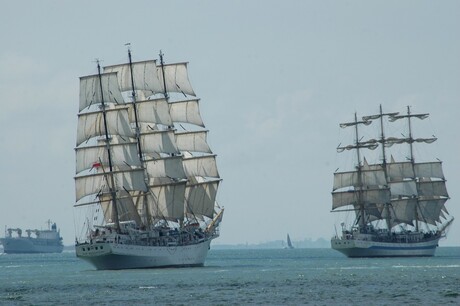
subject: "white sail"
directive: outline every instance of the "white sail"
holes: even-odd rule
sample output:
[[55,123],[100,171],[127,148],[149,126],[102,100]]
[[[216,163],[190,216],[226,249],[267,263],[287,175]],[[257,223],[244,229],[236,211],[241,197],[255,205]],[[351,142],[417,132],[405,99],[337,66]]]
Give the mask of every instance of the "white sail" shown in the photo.
[[201,117],[199,110],[199,99],[194,99],[190,100],[181,101],[170,103],[170,113],[173,121],[176,122],[188,123],[203,127],[205,127]]
[[[133,221],[141,223],[140,217],[134,204],[132,199],[126,191],[123,190],[119,192],[120,197],[116,199],[117,203],[118,217],[120,221]],[[110,194],[105,194],[100,196],[100,204],[102,208],[105,222],[109,223],[113,223],[113,205],[112,198]]]
[[182,220],[184,217],[185,186],[186,184],[185,180],[184,182],[180,182],[161,185],[150,185],[149,188],[148,200],[149,210],[154,217],[164,218],[170,220],[178,219]]
[[393,221],[392,226],[400,223],[411,224],[416,218],[416,208],[417,202],[416,198],[406,198],[404,199],[393,199],[391,202],[390,214],[388,217],[385,210],[382,212],[385,213],[385,218],[389,218]]
[[[172,126],[173,122],[169,110],[169,105],[167,101],[163,98],[159,99],[141,101],[137,101],[136,104],[137,112],[137,116],[138,122],[148,123],[155,124],[161,124],[167,126]],[[130,103],[130,122],[135,122],[134,107]]]
[[383,186],[387,184],[385,174],[382,168],[379,169],[365,170],[362,171],[362,174],[361,179],[363,186],[367,186],[371,187],[376,186]]
[[392,198],[396,197],[407,196],[405,197],[417,196],[417,190],[415,181],[409,180],[411,181],[394,182],[390,183],[390,187]]
[[392,163],[388,163],[387,166],[387,173],[390,180],[391,181],[401,181],[405,178],[414,178],[415,176],[412,164],[411,162],[396,162]]
[[425,163],[418,163],[414,164],[415,170],[415,174],[417,177],[426,178],[435,178],[444,179],[444,176],[442,168],[442,162],[429,162]]
[[333,191],[344,187],[350,187],[352,186],[357,187],[361,184],[364,186],[377,186],[381,185],[382,186],[387,184],[385,174],[381,168],[380,169],[366,170],[361,171],[361,181],[359,180],[359,176],[357,171],[343,172],[334,173],[334,180]]
[[[163,92],[163,87],[160,83],[157,72],[156,61],[152,60],[147,61],[133,62],[132,65],[132,74],[134,82],[134,90],[142,91],[145,96]],[[131,69],[129,63],[125,64],[121,64],[104,67],[104,72],[118,72],[118,76],[119,86],[121,91],[132,91],[133,89],[131,79]]]
[[389,203],[390,201],[390,193],[389,189],[385,188],[381,188],[383,189],[367,189],[362,191],[362,200],[365,202],[374,204],[375,203]]
[[[105,135],[104,120],[102,111],[96,111],[92,112],[82,113],[78,114],[77,146],[90,139],[97,136],[101,136]],[[127,137],[133,137],[134,135],[128,120],[128,107],[119,107],[106,110],[106,122],[109,135],[119,135]]]
[[335,190],[345,187],[357,186],[358,178],[358,172],[354,171],[349,171],[351,172],[338,172],[334,173],[333,191],[334,190]]
[[173,156],[169,157],[162,158],[146,161],[146,169],[150,179],[158,178],[181,179],[185,179],[186,177],[182,163],[182,156]]
[[[75,177],[76,193],[76,200],[77,202],[85,196],[95,195],[101,192],[108,192],[108,186],[110,186],[110,182],[107,184],[108,174],[103,172],[99,173],[77,176]],[[147,191],[146,185],[144,179],[143,169],[131,169],[133,170],[121,171],[116,171],[112,172],[115,180],[116,190],[125,190],[132,191],[136,190],[141,191]]]
[[200,156],[189,158],[184,158],[183,163],[184,169],[187,177],[196,176],[206,177],[219,178],[219,174],[217,169],[216,156],[214,155],[209,155],[205,156]]
[[214,207],[218,186],[220,180],[214,181],[204,182],[187,185],[186,192],[186,212],[192,214],[206,216],[212,218],[214,214]]
[[[187,67],[187,63],[176,63],[172,64],[167,64],[162,66],[158,66],[157,69],[159,80],[163,80],[166,85],[166,92],[172,92],[183,93],[189,95],[195,96],[195,94],[189,80],[188,76]],[[164,83],[160,83],[161,88],[160,92],[164,92]],[[164,79],[163,76],[163,70],[164,72]]]
[[[82,77],[80,79],[80,87],[79,108],[79,112],[91,105],[96,105],[103,102],[106,103],[125,104],[122,95],[118,87],[117,73],[107,73],[101,75],[99,80],[99,75],[94,75]],[[101,87],[104,100],[102,102],[101,89]]]
[[[364,207],[364,219],[368,222],[374,221],[377,220],[382,219],[381,210],[381,205],[379,204],[371,203],[367,203]],[[356,205],[353,205],[356,217],[360,217],[361,213],[362,213],[359,205],[355,204]]]
[[436,225],[436,222],[440,222],[440,217],[442,213],[442,209],[444,208],[444,205],[447,200],[447,198],[442,199],[422,200],[419,201],[418,210],[419,211],[418,216],[418,220],[424,222],[426,222],[433,225]]
[[369,203],[390,203],[390,194],[389,190],[385,188],[386,189],[367,189],[360,192],[356,190],[350,191],[334,192],[332,193],[333,199],[333,209],[344,206],[351,205],[358,203],[358,197],[361,196],[361,201]]
[[418,189],[418,195],[424,197],[428,197],[439,196],[448,197],[446,186],[444,181],[421,181],[417,183]]
[[353,191],[341,192],[333,192],[332,195],[332,209],[336,209],[340,207],[351,205],[352,205],[358,202],[358,196],[356,192],[352,190]]
[[[81,171],[94,169],[96,167],[108,167],[108,153],[106,144],[101,144],[96,146],[80,147],[76,148],[76,174],[80,173]],[[111,156],[113,165],[121,168],[124,166],[133,166],[140,167],[141,163],[137,153],[137,143],[133,142],[128,143],[116,144],[111,144]]]
[[193,152],[212,153],[210,148],[207,142],[207,135],[208,131],[192,131],[190,132],[184,132],[176,133],[176,140],[177,146],[180,151],[189,151]]
[[162,131],[153,131],[146,133],[142,133],[140,136],[141,141],[141,145],[143,149],[143,153],[147,154],[152,153],[164,153],[175,154],[179,153],[175,140],[175,135],[173,130],[164,130]]

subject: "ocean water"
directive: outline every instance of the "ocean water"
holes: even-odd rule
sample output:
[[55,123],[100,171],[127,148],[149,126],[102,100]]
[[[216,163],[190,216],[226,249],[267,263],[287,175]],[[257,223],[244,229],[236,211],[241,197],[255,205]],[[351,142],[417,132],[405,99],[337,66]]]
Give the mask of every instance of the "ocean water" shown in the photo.
[[0,305],[246,305],[250,304],[271,305],[460,305],[460,247],[440,247],[432,258],[401,258],[349,259],[332,249],[283,249],[261,250],[254,249],[224,250],[211,249],[204,267],[196,268],[175,268],[108,271],[96,271],[88,264],[76,258],[74,253],[27,255],[0,254]]

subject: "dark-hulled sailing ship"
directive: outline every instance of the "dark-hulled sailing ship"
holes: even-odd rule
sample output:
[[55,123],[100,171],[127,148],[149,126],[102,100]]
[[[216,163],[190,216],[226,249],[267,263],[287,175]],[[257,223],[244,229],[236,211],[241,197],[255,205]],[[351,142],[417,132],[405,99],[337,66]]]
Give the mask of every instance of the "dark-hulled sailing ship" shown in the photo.
[[[440,239],[445,236],[446,230],[454,218],[448,214],[445,204],[449,198],[445,182],[441,161],[417,162],[414,156],[414,145],[419,144],[429,144],[435,142],[437,138],[413,138],[411,120],[428,118],[429,114],[413,114],[408,106],[406,114],[392,113],[383,113],[381,105],[379,114],[358,118],[356,114],[353,122],[339,124],[341,128],[354,127],[354,144],[337,147],[338,152],[352,150],[356,152],[357,163],[354,170],[334,173],[334,182],[332,196],[332,208],[334,212],[354,211],[355,220],[351,226],[341,222],[341,235],[337,234],[331,240],[331,247],[350,257],[432,256],[433,256]],[[403,131],[407,136],[399,137],[387,137],[384,132],[384,123],[391,124],[399,120],[407,120],[407,131]],[[371,125],[375,121],[380,122],[380,134],[378,139],[362,140],[359,133],[359,127]],[[402,145],[408,146],[409,154],[406,160],[397,161],[391,156],[387,162],[388,148]],[[374,150],[381,147],[381,162],[374,164],[369,164],[363,154],[363,150]]]

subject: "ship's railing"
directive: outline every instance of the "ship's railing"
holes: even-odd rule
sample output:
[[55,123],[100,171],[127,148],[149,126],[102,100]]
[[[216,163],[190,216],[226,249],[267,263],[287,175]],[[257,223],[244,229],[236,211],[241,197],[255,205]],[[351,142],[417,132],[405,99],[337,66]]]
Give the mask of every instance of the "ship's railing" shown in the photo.
[[214,231],[214,233],[208,233],[199,228],[189,228],[184,230],[165,228],[161,228],[157,231],[143,231],[135,229],[130,229],[125,233],[119,234],[109,228],[110,229],[103,230],[97,227],[96,230],[91,232],[88,238],[83,242],[76,241],[77,245],[82,244],[105,243],[153,246],[167,246],[190,245],[199,243],[218,236],[218,231]]

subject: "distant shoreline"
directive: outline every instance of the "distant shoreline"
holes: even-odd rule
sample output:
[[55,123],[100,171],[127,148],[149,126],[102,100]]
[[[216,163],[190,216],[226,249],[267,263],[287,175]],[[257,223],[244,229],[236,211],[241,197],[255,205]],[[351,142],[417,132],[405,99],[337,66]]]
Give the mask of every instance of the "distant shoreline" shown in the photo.
[[[218,250],[228,250],[235,249],[233,250],[244,249],[284,249],[286,246],[286,242],[281,240],[277,240],[257,244],[253,243],[226,244],[212,243],[211,245],[211,249]],[[311,249],[330,248],[330,241],[320,238],[314,241],[310,239],[306,239],[302,241],[294,241],[292,242],[295,249]],[[74,251],[75,249],[74,245],[64,245],[64,251]],[[442,245],[442,244],[438,247],[441,248],[460,247],[459,245]],[[0,253],[3,253],[3,246],[0,245]]]

